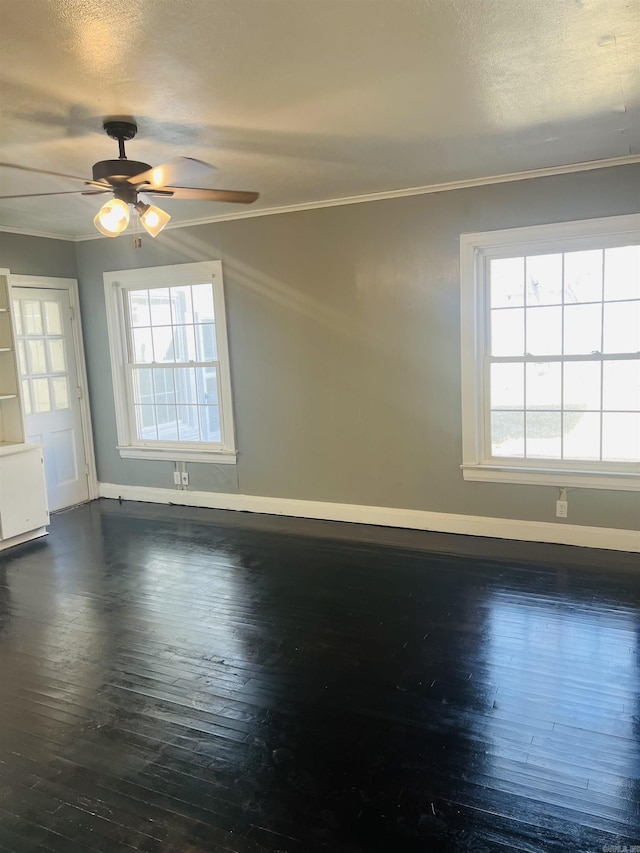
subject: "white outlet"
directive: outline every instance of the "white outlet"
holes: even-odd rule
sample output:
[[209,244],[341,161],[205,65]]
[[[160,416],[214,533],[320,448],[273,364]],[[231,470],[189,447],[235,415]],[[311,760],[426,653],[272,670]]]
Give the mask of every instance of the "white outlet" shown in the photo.
[[174,484],[177,485],[181,485],[181,475],[179,471],[174,471],[173,477],[174,479]]
[[184,487],[189,485],[189,476],[187,472],[182,472],[181,475],[181,483]]
[[557,500],[556,503],[556,516],[560,518],[568,518],[568,502],[565,500]]

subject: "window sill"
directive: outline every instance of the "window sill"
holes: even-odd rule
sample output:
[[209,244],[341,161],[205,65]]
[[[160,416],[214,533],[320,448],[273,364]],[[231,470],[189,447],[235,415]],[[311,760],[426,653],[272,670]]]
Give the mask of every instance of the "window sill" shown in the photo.
[[491,464],[469,465],[464,463],[461,467],[465,481],[486,482],[497,482],[530,485],[546,485],[558,487],[572,487],[621,491],[640,491],[640,474],[636,473],[554,468],[534,468]]
[[183,462],[195,462],[209,464],[228,464],[233,465],[237,463],[237,452],[226,450],[208,450],[181,448],[174,448],[131,446],[117,446],[118,450],[122,459],[144,459],[154,461]]

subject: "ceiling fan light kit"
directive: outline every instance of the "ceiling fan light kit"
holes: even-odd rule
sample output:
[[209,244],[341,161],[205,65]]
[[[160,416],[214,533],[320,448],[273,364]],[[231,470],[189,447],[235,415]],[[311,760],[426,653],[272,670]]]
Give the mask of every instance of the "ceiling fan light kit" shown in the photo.
[[[141,224],[152,237],[156,237],[172,218],[163,210],[138,198],[139,193],[166,198],[250,204],[258,199],[259,193],[252,192],[176,186],[177,181],[189,181],[213,169],[211,165],[192,158],[183,157],[155,167],[142,162],[130,160],[126,157],[125,142],[134,138],[137,132],[137,125],[132,119],[106,119],[103,124],[106,134],[118,142],[119,156],[117,160],[106,160],[95,163],[92,170],[92,181],[75,176],[37,169],[16,164],[0,163],[1,167],[11,168],[80,181],[91,189],[76,191],[83,195],[97,195],[110,192],[114,195],[99,211],[93,221],[96,228],[103,236],[116,237],[126,229],[130,220],[130,207],[136,211]],[[58,193],[40,193],[17,196],[0,196],[0,198],[27,198],[35,196],[74,194],[65,191]]]
[[100,210],[93,220],[95,226],[99,232],[108,237],[114,237],[121,233],[127,228],[130,218],[129,205],[117,197],[107,202]]
[[158,207],[138,201],[135,206],[141,224],[150,235],[152,237],[156,237],[165,227],[171,218],[170,215]]

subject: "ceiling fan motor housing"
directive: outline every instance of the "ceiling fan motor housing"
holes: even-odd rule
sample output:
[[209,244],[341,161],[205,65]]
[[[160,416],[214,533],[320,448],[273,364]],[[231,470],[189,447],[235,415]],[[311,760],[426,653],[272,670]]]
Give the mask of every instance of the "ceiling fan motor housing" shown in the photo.
[[117,181],[126,181],[130,178],[152,169],[150,165],[142,162],[125,159],[119,159],[115,160],[110,160],[100,161],[94,164],[93,169],[93,181],[106,181],[110,183],[114,180]]

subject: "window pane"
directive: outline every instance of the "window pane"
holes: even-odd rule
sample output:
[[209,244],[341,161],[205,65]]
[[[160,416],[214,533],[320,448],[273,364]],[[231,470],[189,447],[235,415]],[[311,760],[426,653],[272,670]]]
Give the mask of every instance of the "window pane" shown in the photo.
[[58,301],[48,300],[43,303],[45,312],[46,330],[47,334],[52,335],[59,335],[63,334],[62,323],[62,319],[60,307],[60,303]]
[[198,400],[199,404],[204,405],[218,405],[218,401],[217,372],[215,367],[196,368],[196,377]]
[[152,405],[135,405],[138,438],[141,440],[154,440],[158,438],[157,429],[155,418],[155,407]]
[[601,364],[596,362],[566,362],[563,368],[564,373],[563,404],[565,409],[586,410],[600,410],[601,393],[600,389],[601,381]]
[[150,318],[149,295],[147,290],[129,291],[130,318],[132,327],[137,327],[150,326],[151,322]]
[[614,361],[603,363],[604,376],[603,381],[603,410],[640,411],[640,361]]
[[68,409],[70,406],[68,381],[66,376],[61,377],[53,377],[51,381],[52,385],[54,404],[54,409],[59,410]]
[[564,354],[585,354],[601,351],[602,343],[602,304],[589,304],[587,305],[571,305],[565,306],[564,317]]
[[24,411],[26,415],[30,415],[32,412],[31,397],[29,380],[25,378],[22,382],[22,399],[23,403]]
[[640,298],[640,245],[629,246],[609,249],[605,250],[605,274],[604,297],[606,301],[613,300],[636,299]]
[[213,297],[213,289],[211,284],[203,284],[201,285],[194,285],[192,289],[194,321],[199,323],[215,321]]
[[25,341],[18,341],[18,360],[20,372],[22,376],[26,376],[30,374],[29,373],[26,356]]
[[491,311],[491,351],[494,356],[524,355],[524,309],[498,309]]
[[153,361],[153,352],[151,328],[141,328],[132,330],[134,350],[134,359],[136,363],[149,363]]
[[170,289],[171,297],[172,321],[174,325],[184,324],[193,322],[193,315],[191,291],[191,286],[182,286],[180,287],[173,287]]
[[194,405],[178,405],[178,421],[179,437],[181,441],[200,441],[200,435],[198,407]]
[[495,409],[499,408],[522,409],[524,405],[524,364],[497,364],[491,364],[490,384],[491,408]]
[[32,379],[32,396],[33,410],[37,413],[47,412],[51,410],[51,406],[49,384],[49,380],[46,378]]
[[175,405],[156,404],[156,410],[158,429],[158,436],[160,441],[173,441],[178,440],[178,434],[177,411]]
[[16,335],[23,335],[23,329],[21,307],[21,300],[15,299],[13,305],[13,317],[15,325]]
[[49,363],[51,372],[66,372],[66,362],[64,346],[64,341],[60,339],[47,340],[47,346],[49,354]]
[[39,335],[43,334],[43,327],[40,302],[36,301],[22,300],[22,309],[25,331],[27,335]]
[[640,351],[640,301],[632,302],[617,302],[604,305],[604,345],[603,352],[634,353]]
[[175,362],[174,350],[173,330],[171,326],[154,326],[152,329],[153,341],[154,361],[161,363],[164,362]]
[[603,448],[603,459],[614,461],[635,461],[640,460],[640,414],[622,413],[604,413],[602,417],[603,423],[603,434],[602,438]]
[[176,397],[177,404],[197,404],[197,397],[195,376],[195,372],[194,368],[182,368],[174,370]]
[[524,457],[524,412],[491,412],[491,443],[493,456],[510,457]]
[[171,325],[171,316],[170,295],[168,287],[149,290],[151,321],[151,326]]
[[534,412],[526,414],[526,458],[561,458],[561,432],[562,426],[560,413],[550,412]]
[[197,361],[197,357],[195,343],[194,330],[194,326],[183,326],[175,326],[173,330],[174,338],[175,361],[179,362]]
[[32,375],[37,374],[47,374],[47,365],[44,340],[40,339],[31,339],[27,341],[31,369],[30,372]]
[[602,275],[603,253],[601,249],[566,253],[564,263],[564,300],[566,304],[602,301]]
[[526,312],[526,353],[534,355],[561,355],[562,335],[562,307],[557,307],[548,308],[529,308]]
[[149,368],[136,368],[133,372],[134,403],[153,404],[154,400],[153,369]]
[[526,367],[526,409],[561,409],[561,363],[528,363]]
[[170,404],[175,403],[175,395],[173,371],[171,368],[155,368],[153,371],[153,376],[155,396],[155,400],[157,404]]
[[515,307],[524,305],[524,257],[517,258],[493,259],[490,263],[490,279],[491,307]]
[[526,257],[526,301],[529,306],[557,304],[562,304],[562,253]]
[[600,414],[595,412],[589,412],[569,411],[564,414],[563,458],[568,459],[577,459],[600,460]]
[[217,351],[215,333],[215,324],[195,325],[197,352],[197,361],[213,361],[217,360]]
[[199,408],[200,416],[201,435],[203,441],[214,442],[220,442],[221,438],[219,412],[218,406],[205,406]]

